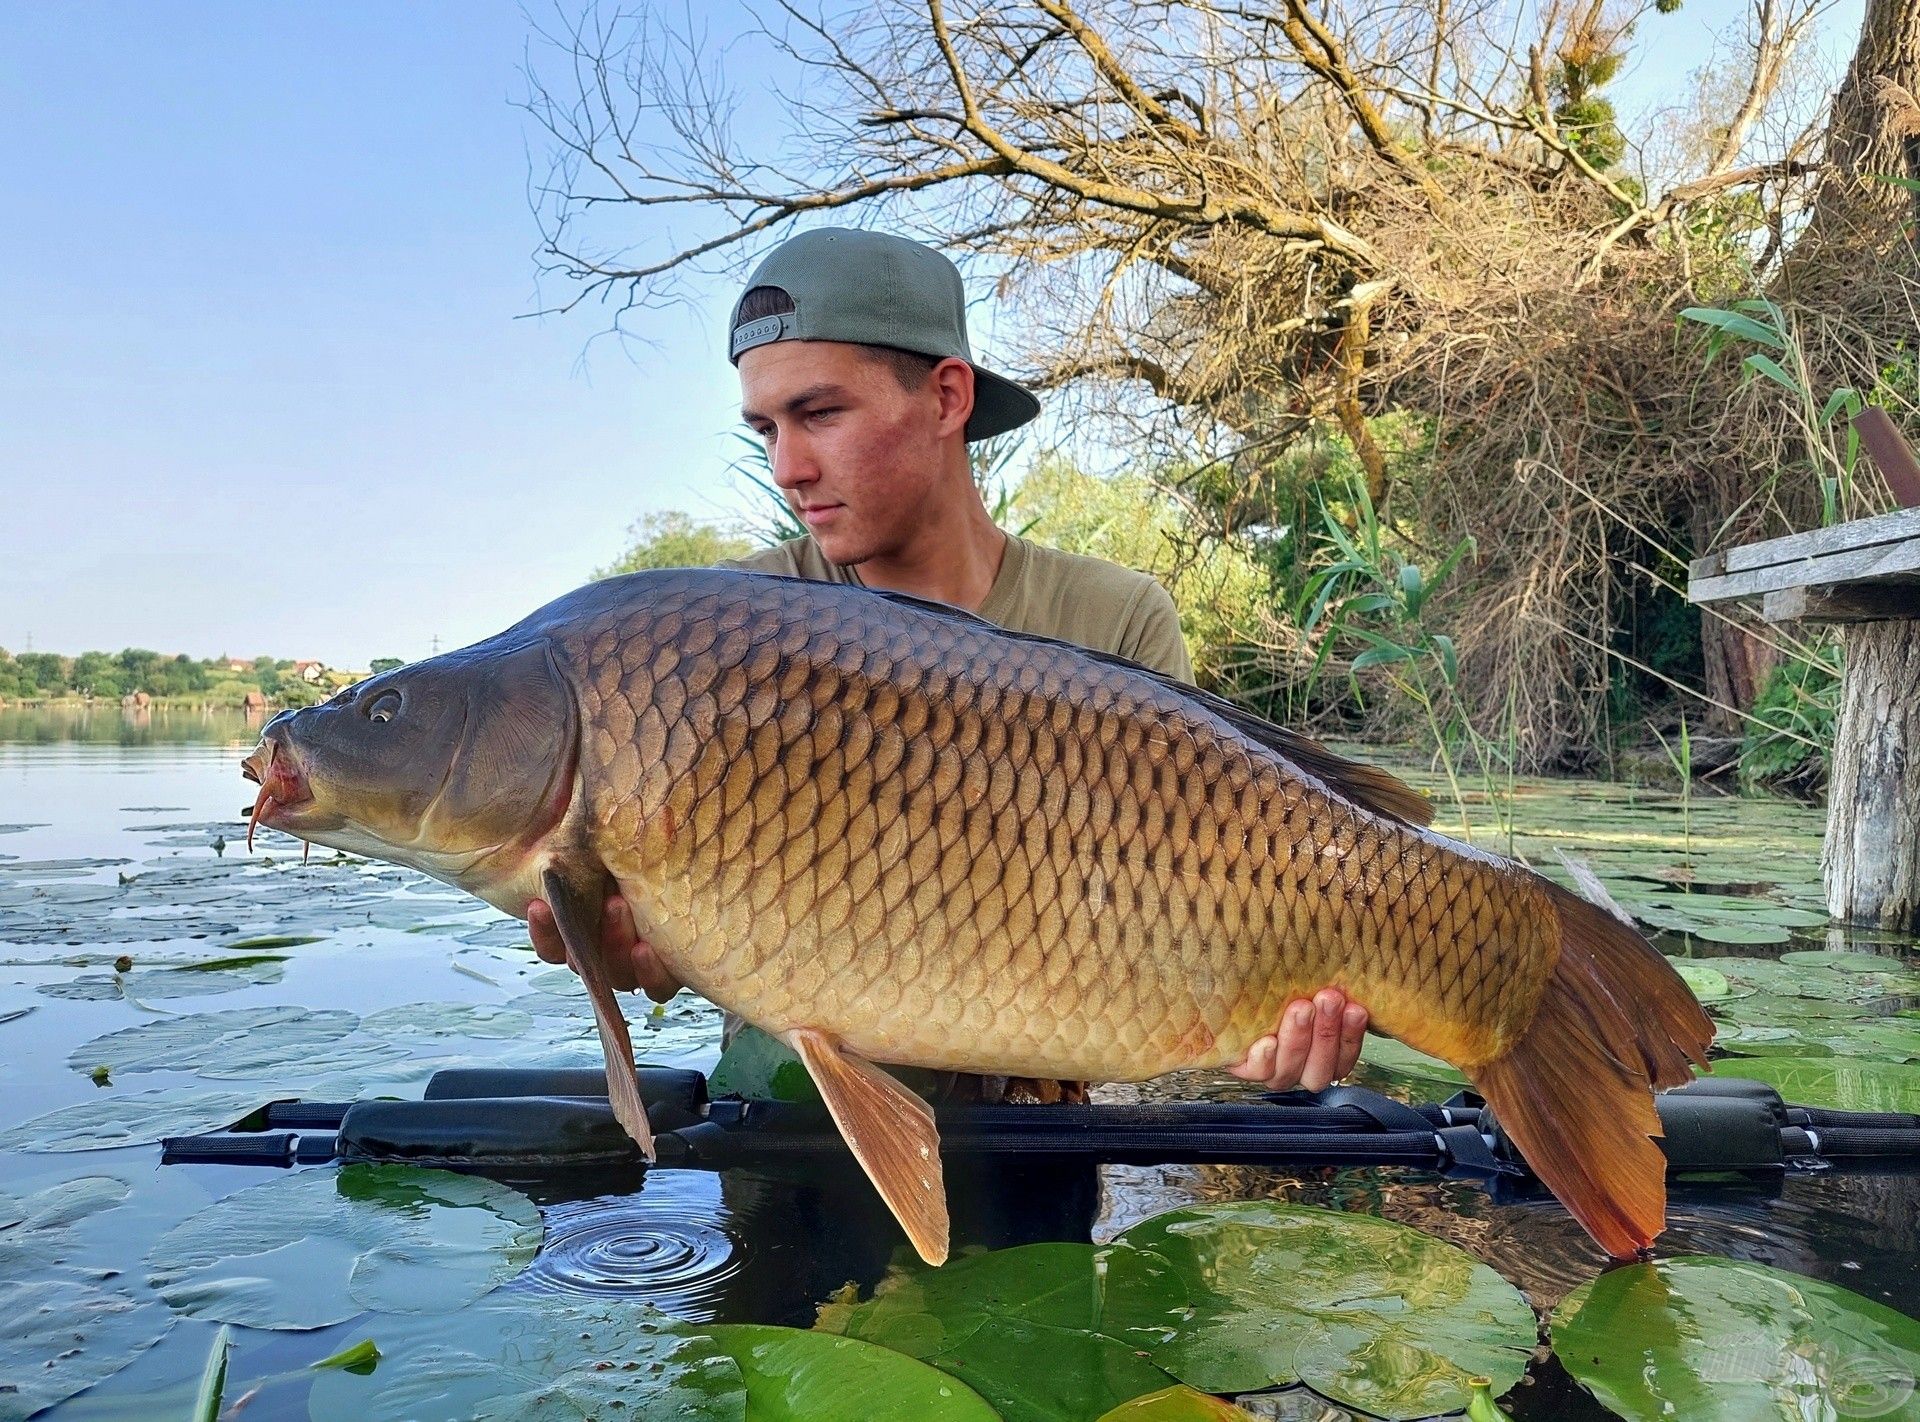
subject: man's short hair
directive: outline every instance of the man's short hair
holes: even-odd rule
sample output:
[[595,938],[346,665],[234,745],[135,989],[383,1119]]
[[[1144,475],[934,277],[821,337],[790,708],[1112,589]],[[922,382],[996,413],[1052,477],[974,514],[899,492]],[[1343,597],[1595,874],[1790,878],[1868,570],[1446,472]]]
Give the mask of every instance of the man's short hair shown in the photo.
[[[902,388],[910,392],[920,389],[943,358],[881,345],[860,344],[856,347],[873,360],[888,367]],[[795,302],[786,290],[777,286],[757,286],[748,290],[741,299],[734,323],[735,330],[768,317],[794,313]]]

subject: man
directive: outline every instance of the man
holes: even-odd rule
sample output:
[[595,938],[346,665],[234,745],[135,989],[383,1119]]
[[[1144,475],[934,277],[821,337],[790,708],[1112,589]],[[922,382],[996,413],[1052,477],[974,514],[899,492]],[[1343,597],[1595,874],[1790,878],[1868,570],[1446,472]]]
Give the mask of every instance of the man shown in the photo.
[[[1125,656],[1188,682],[1192,672],[1171,598],[1153,578],[1097,559],[1050,550],[1002,531],[991,520],[972,477],[966,445],[1027,423],[1040,409],[1032,393],[973,362],[966,333],[964,291],[953,263],[927,246],[888,234],[823,228],[794,236],[766,258],[752,275],[730,323],[730,356],[740,372],[743,420],[765,441],[773,478],[808,534],[727,566],[898,591],[958,606],[1001,625]],[[1277,1090],[1300,1085],[1317,1091],[1353,1068],[1367,1020],[1366,1009],[1330,988],[1290,1004],[1275,1032],[1256,1042],[1234,1074]],[[616,986],[667,1001],[680,987],[636,934],[625,902],[614,895],[604,914],[610,976]],[[537,900],[528,909],[534,946],[544,960],[566,961],[549,909]]]

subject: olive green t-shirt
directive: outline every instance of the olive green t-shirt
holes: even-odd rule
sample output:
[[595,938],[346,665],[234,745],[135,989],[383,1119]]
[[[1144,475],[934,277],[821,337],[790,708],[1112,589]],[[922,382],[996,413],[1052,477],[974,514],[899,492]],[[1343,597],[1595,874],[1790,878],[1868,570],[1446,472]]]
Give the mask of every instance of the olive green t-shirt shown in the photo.
[[[1001,566],[987,597],[977,611],[980,617],[1006,629],[1060,639],[1096,651],[1120,655],[1188,683],[1194,678],[1173,599],[1155,578],[1096,557],[1063,552],[1009,534]],[[859,585],[858,567],[829,563],[811,537],[803,536],[738,559],[722,561],[721,567]]]

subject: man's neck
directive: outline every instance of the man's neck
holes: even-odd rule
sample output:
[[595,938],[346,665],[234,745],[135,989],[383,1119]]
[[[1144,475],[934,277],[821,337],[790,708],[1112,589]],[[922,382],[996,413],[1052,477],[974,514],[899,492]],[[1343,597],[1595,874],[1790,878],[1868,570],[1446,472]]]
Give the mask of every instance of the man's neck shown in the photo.
[[1002,565],[1009,537],[995,525],[968,482],[968,498],[951,509],[922,520],[911,543],[889,553],[878,555],[858,565],[858,577],[864,585],[944,602],[971,611],[977,611],[989,596]]

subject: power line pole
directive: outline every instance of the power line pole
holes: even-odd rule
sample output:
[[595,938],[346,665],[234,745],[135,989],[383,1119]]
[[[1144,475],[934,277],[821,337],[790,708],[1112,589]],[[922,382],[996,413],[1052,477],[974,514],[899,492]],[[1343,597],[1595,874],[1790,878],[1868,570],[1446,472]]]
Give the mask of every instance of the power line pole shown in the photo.
[[438,656],[440,649],[440,639],[439,634],[435,633],[431,639],[431,655]]

